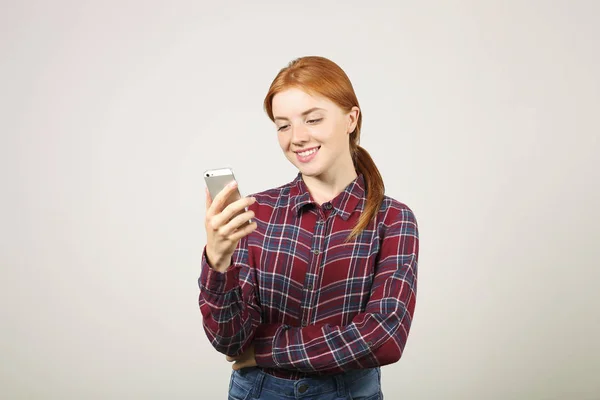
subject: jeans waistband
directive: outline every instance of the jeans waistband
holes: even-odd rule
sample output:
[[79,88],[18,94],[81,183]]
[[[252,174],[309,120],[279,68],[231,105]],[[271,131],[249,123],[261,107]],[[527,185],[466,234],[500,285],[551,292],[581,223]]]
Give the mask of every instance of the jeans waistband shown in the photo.
[[254,381],[254,397],[258,398],[263,390],[279,393],[285,396],[298,398],[314,396],[320,394],[337,391],[338,397],[345,397],[347,394],[347,387],[351,383],[370,373],[373,369],[352,370],[347,372],[333,375],[327,375],[310,377],[293,380],[276,377],[267,373],[256,367],[246,368],[236,372],[248,379]]

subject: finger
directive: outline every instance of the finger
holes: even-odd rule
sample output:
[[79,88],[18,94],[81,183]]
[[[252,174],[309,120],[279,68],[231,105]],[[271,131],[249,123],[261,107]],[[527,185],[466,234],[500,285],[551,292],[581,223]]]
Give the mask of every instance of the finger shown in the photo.
[[235,361],[239,358],[239,356],[235,357],[230,356],[226,356],[226,360],[230,362]]
[[256,222],[252,222],[252,223],[242,229],[239,230],[235,232],[229,236],[229,240],[233,241],[237,241],[243,237],[251,233],[257,228],[257,224]]
[[233,181],[227,185],[217,194],[213,200],[212,205],[210,211],[215,214],[221,211],[225,208],[225,204],[230,195],[237,189],[237,181]]
[[231,220],[238,214],[244,212],[245,208],[253,204],[257,200],[253,197],[245,197],[237,200],[233,202],[226,207],[219,213],[212,216],[211,221],[212,226],[215,230],[222,226],[227,224]]
[[222,226],[218,229],[220,235],[226,237],[230,235],[245,224],[251,219],[255,217],[254,211],[250,210],[237,215],[233,218],[226,224]]
[[236,200],[231,203],[224,208],[223,211],[226,215],[228,215],[230,219],[234,217],[238,214],[244,212],[249,207],[256,202],[256,197],[245,197]]
[[245,362],[236,362],[232,365],[232,369],[235,370],[239,370],[247,366]]

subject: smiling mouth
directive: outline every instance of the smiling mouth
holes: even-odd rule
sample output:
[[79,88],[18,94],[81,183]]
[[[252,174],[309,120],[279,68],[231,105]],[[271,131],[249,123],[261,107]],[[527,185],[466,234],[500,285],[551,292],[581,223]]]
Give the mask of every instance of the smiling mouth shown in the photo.
[[295,152],[298,155],[302,157],[307,157],[315,153],[319,150],[321,146],[319,146],[306,150]]

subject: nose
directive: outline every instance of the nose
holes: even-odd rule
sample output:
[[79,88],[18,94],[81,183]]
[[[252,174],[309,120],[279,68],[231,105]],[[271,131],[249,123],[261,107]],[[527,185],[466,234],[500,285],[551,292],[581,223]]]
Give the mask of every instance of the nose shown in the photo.
[[291,127],[291,131],[292,135],[291,140],[294,145],[298,145],[306,142],[309,140],[308,131],[301,123],[300,125],[294,126]]

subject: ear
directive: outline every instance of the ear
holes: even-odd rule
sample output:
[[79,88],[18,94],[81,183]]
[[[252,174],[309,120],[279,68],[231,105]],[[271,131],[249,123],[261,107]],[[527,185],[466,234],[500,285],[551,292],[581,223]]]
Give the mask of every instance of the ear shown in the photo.
[[358,118],[360,114],[360,109],[356,106],[354,106],[347,115],[348,119],[348,127],[347,134],[353,133],[356,128],[358,122]]

